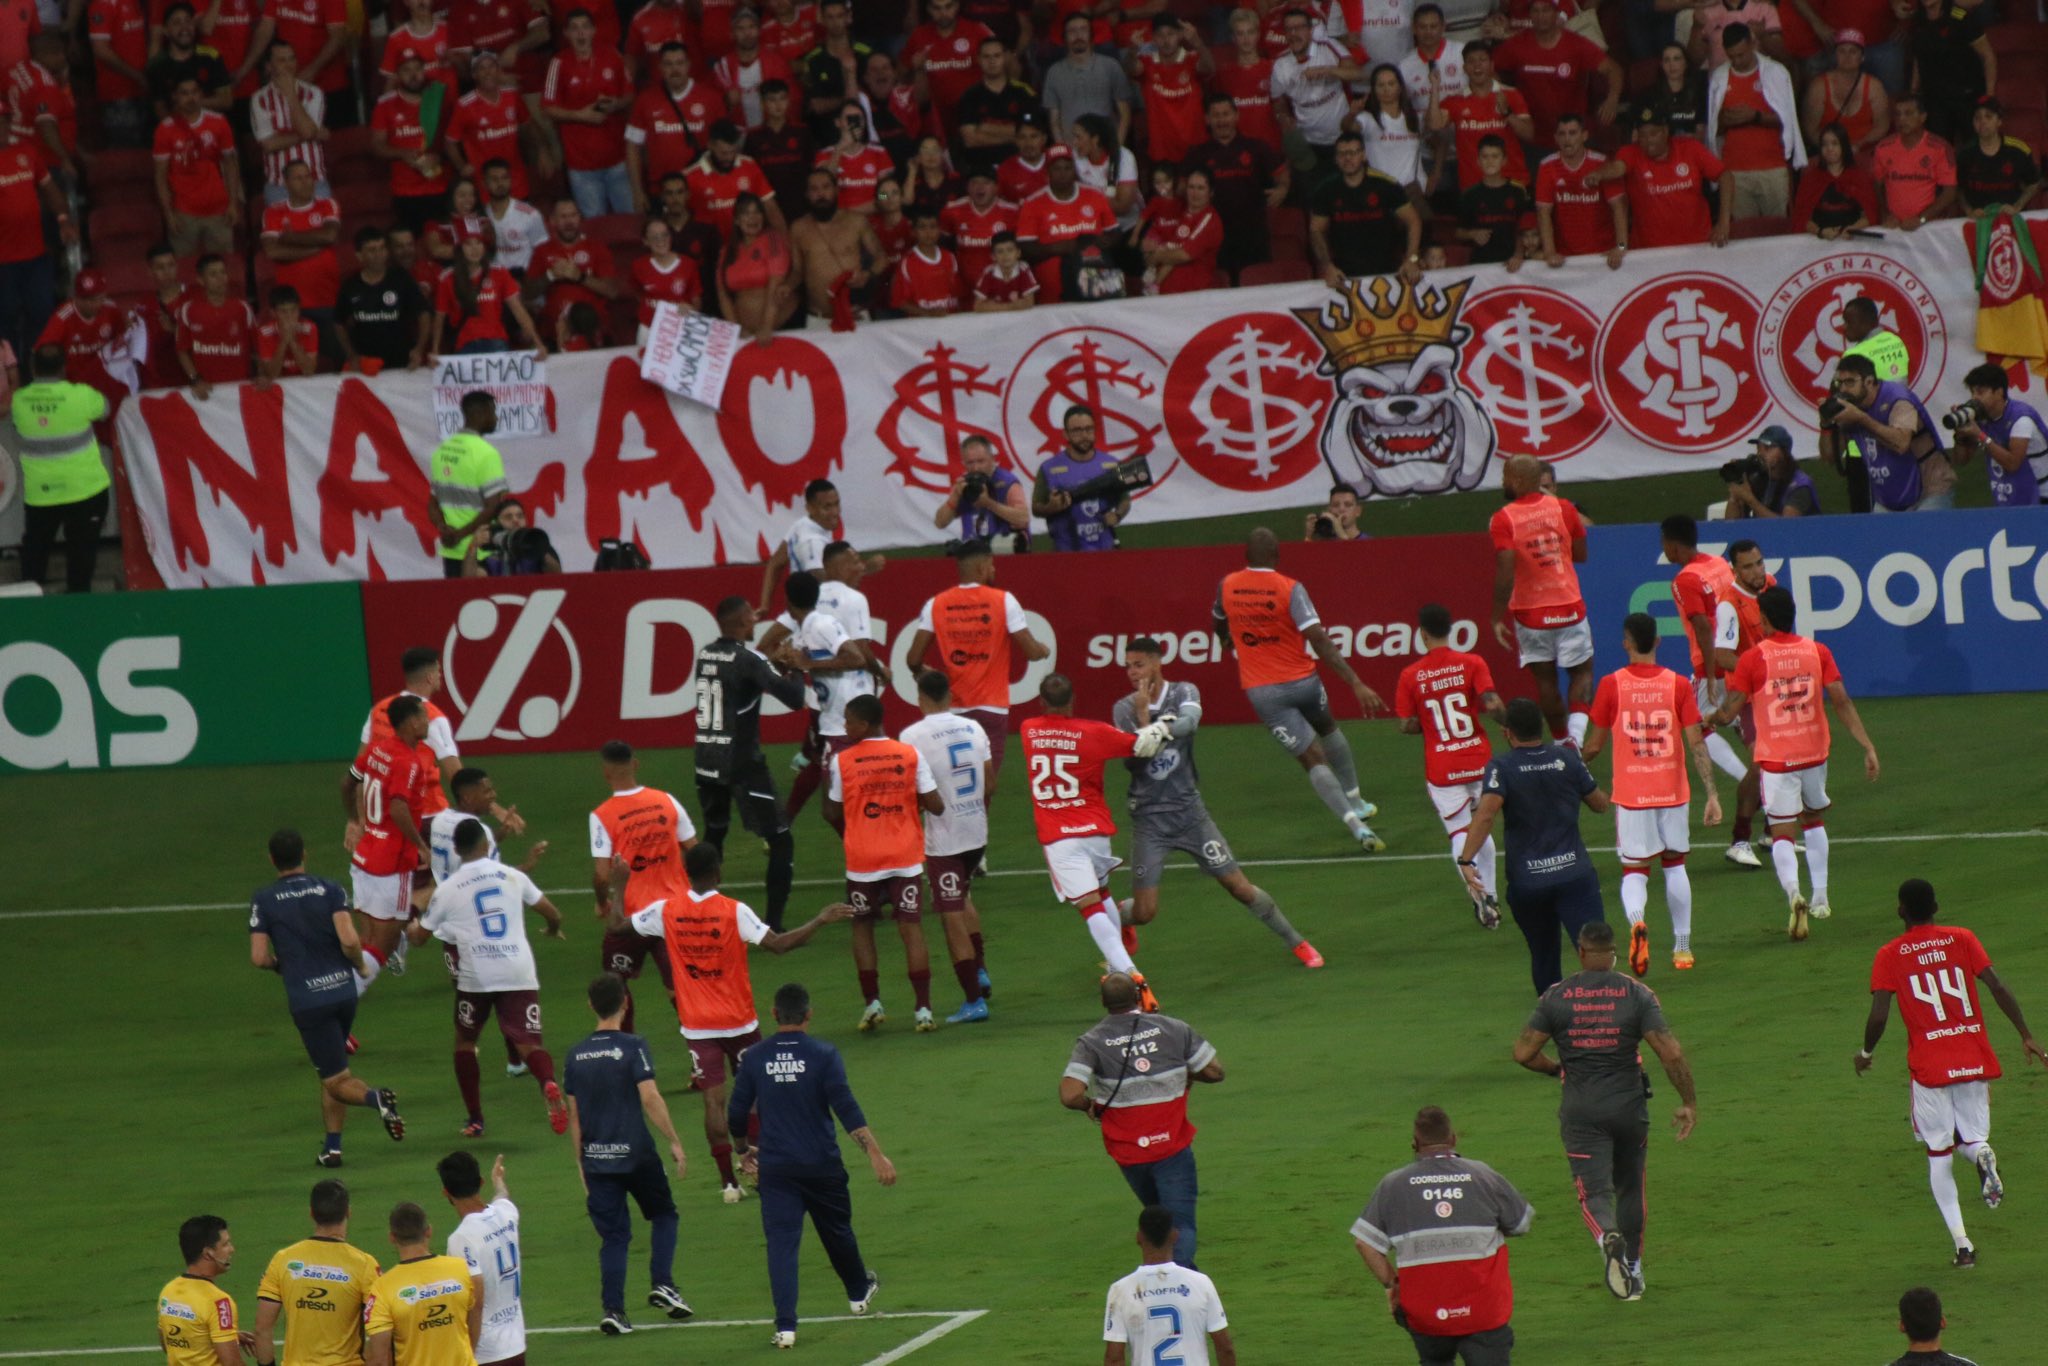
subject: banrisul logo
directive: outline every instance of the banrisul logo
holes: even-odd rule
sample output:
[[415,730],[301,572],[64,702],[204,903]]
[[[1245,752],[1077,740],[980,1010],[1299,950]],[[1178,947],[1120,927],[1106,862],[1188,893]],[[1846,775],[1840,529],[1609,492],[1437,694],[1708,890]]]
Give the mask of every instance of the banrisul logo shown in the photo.
[[[123,637],[111,641],[93,658],[75,658],[45,641],[20,640],[0,647],[0,762],[24,770],[170,765],[190,756],[201,735],[197,710],[173,682],[181,663],[182,641],[177,635]],[[101,700],[112,713],[139,723],[139,728],[102,732],[96,707]],[[159,682],[143,682],[141,675],[173,675]]]

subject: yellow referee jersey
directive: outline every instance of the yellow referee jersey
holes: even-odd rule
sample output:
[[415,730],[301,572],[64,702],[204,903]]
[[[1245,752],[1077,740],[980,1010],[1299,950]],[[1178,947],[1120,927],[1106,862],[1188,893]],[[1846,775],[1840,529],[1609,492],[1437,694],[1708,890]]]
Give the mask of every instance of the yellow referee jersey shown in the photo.
[[281,1305],[279,1323],[285,1340],[277,1359],[284,1366],[360,1366],[363,1360],[363,1305],[380,1269],[374,1258],[339,1239],[315,1237],[298,1241],[273,1255],[256,1290],[258,1298]]
[[370,1338],[384,1332],[392,1335],[394,1366],[477,1366],[468,1325],[472,1306],[481,1303],[477,1284],[465,1259],[448,1256],[432,1256],[405,1260],[378,1276],[371,1287],[365,1314],[365,1332]]
[[160,1292],[158,1308],[159,1337],[168,1366],[219,1366],[214,1343],[237,1341],[238,1323],[234,1299],[209,1279],[182,1274],[166,1284]]

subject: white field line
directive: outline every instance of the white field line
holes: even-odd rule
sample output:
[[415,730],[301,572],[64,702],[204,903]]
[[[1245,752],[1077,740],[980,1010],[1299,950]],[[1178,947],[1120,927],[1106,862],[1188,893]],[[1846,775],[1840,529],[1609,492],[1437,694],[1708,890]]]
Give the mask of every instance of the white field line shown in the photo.
[[[20,910],[0,912],[0,921],[245,910],[247,901]],[[1871,845],[2048,838],[2048,829],[1833,837],[1830,845]],[[1448,846],[1441,852],[1240,860],[1245,868],[1347,865],[1363,868],[1376,863],[1436,862],[1448,857]],[[997,878],[1046,876],[1042,867],[993,870],[987,876]],[[550,899],[593,895],[591,886],[545,889]],[[801,888],[830,888],[843,886],[842,878],[798,879],[792,885]],[[1199,873],[1199,866],[1189,862],[1168,863],[1167,872]],[[1613,846],[1590,846],[1591,853],[1616,853]],[[1695,854],[1712,851],[1695,849]]]
[[[911,1320],[940,1319],[939,1323],[900,1346],[868,1362],[865,1366],[884,1366],[902,1359],[924,1346],[989,1313],[986,1309],[953,1311],[896,1311],[857,1316],[847,1315],[821,1316],[804,1319],[804,1323],[831,1323],[878,1320]],[[162,1347],[154,1344],[144,1346],[0,1352],[0,1359],[45,1359],[162,1353]],[[635,1333],[671,1329],[708,1329],[742,1327],[773,1327],[773,1318],[708,1320],[679,1323],[665,1321],[636,1325]],[[528,1327],[528,1335],[594,1334],[599,1330],[593,1325]]]

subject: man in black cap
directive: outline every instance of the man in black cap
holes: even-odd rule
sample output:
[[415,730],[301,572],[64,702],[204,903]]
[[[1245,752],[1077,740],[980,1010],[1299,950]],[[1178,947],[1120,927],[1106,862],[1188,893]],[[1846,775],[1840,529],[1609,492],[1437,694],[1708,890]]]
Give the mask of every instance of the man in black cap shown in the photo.
[[1717,214],[1710,214],[1706,185],[1721,180],[1725,168],[1719,158],[1696,139],[1672,134],[1668,113],[1654,106],[1641,103],[1631,121],[1634,141],[1617,149],[1607,164],[1585,177],[1588,185],[1623,179],[1629,200],[1630,244],[1633,248],[1710,244],[1720,248],[1729,240],[1732,220],[1732,195],[1722,193]]
[[1752,442],[1762,466],[1763,480],[1759,483],[1753,470],[1740,479],[1728,480],[1729,496],[1724,514],[1727,519],[1796,517],[1818,515],[1821,510],[1813,480],[1800,470],[1793,455],[1793,438],[1783,425],[1770,425]]

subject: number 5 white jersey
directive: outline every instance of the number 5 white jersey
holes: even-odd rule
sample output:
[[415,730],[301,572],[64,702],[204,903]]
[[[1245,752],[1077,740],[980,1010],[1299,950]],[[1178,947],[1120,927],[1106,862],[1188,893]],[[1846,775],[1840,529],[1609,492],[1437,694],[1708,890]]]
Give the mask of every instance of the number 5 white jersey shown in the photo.
[[987,734],[979,724],[955,714],[934,714],[906,727],[899,738],[917,749],[935,777],[946,806],[943,815],[925,815],[925,852],[929,855],[963,855],[988,846],[988,828],[985,776],[992,754]]
[[1208,1335],[1229,1326],[1214,1284],[1205,1274],[1168,1262],[1146,1265],[1114,1283],[1108,1293],[1103,1340],[1128,1344],[1126,1359],[1142,1366],[1158,1361],[1208,1362],[1210,1358]]
[[465,864],[440,883],[420,921],[423,927],[456,950],[456,984],[459,990],[481,993],[538,989],[537,971],[525,930],[525,908],[540,902],[543,893],[523,872],[486,857]]

